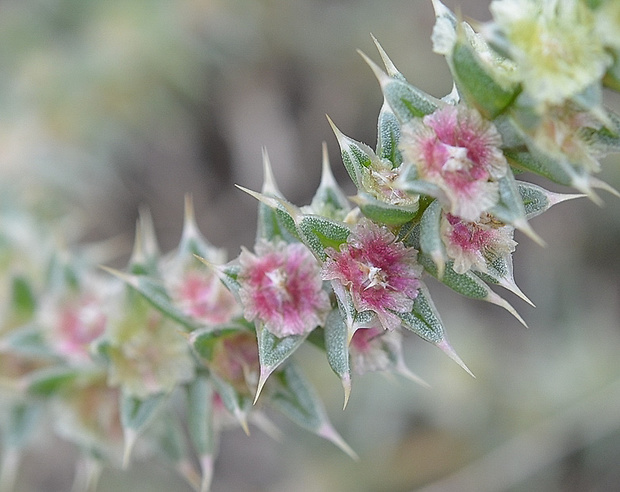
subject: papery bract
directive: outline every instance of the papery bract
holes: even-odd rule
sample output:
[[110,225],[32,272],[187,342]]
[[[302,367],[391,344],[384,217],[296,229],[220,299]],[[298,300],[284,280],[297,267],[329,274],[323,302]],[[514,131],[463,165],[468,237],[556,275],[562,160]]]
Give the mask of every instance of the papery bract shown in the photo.
[[314,257],[302,243],[287,244],[283,242],[276,244],[259,241],[256,246],[256,255],[244,249],[239,258],[240,270],[237,278],[240,285],[239,295],[243,305],[245,318],[249,321],[257,321],[263,324],[265,328],[278,337],[307,334],[324,321],[330,306],[328,295],[322,288],[319,265]]
[[407,247],[401,242],[397,242],[395,237],[386,227],[377,225],[363,218],[352,231],[346,243],[342,244],[337,252],[334,248],[325,249],[328,256],[323,266],[322,275],[325,280],[337,281],[347,288],[351,294],[355,308],[360,312],[369,310],[376,313],[382,326],[386,329],[394,329],[400,325],[400,320],[393,312],[407,312],[411,310],[420,285],[421,268],[417,262],[417,250]]

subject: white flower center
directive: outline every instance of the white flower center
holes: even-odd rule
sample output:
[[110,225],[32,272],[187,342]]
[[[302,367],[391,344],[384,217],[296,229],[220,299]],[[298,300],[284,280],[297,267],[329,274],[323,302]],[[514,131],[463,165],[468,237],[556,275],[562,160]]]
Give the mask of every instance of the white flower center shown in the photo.
[[448,157],[442,167],[442,171],[452,172],[467,169],[470,167],[471,160],[467,156],[468,149],[463,147],[445,145],[446,151],[447,149]]
[[368,283],[363,289],[366,290],[375,286],[379,286],[384,288],[388,288],[387,276],[385,272],[383,272],[381,268],[376,267],[372,265],[368,266],[366,264],[366,272]]
[[267,278],[270,280],[272,288],[277,292],[278,297],[282,300],[289,299],[289,294],[286,285],[287,279],[287,275],[283,268],[277,268],[266,273]]

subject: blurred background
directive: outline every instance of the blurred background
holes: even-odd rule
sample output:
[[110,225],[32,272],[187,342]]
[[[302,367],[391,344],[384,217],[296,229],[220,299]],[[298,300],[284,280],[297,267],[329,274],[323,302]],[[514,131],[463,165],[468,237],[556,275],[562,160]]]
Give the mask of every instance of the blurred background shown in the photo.
[[[256,201],[234,187],[234,182],[258,191],[262,182],[262,146],[267,148],[280,189],[292,203],[307,204],[319,183],[322,141],[327,142],[334,171],[346,192],[353,193],[325,114],[347,135],[375,146],[377,116],[382,100],[378,85],[356,48],[379,60],[369,33],[374,34],[408,81],[439,98],[449,92],[453,84],[443,57],[433,54],[430,39],[434,16],[429,0],[2,0],[0,7],[0,185],[3,201],[20,199],[29,207],[68,213],[72,220],[57,232],[70,244],[119,239],[118,256],[108,263],[121,267],[129,256],[139,206],[150,208],[163,252],[175,247],[181,234],[184,193],[192,192],[200,229],[213,244],[226,248],[231,258],[254,243]],[[433,282],[429,286],[456,350],[476,376],[475,380],[431,346],[410,335],[405,347],[408,366],[433,386],[429,389],[371,374],[356,380],[347,410],[342,411],[342,388],[320,353],[308,346],[301,351],[302,362],[325,400],[329,417],[362,459],[356,463],[328,443],[280,422],[288,437],[277,443],[254,429],[250,438],[235,430],[224,433],[212,491],[262,492],[549,491],[612,491],[620,481],[620,200],[606,193],[604,208],[583,199],[562,204],[532,222],[549,246],[542,249],[517,232],[520,244],[514,257],[516,282],[537,306],[535,310],[507,292],[506,296],[531,326],[528,331],[500,308],[464,299]],[[71,484],[73,451],[70,445],[43,438],[30,452],[18,478],[19,491],[63,491]],[[159,463],[138,463],[131,471],[105,470],[101,478],[99,491],[191,490],[182,480]],[[487,0],[445,0],[446,5],[470,19],[489,20]],[[601,178],[620,189],[620,159],[616,155],[606,159]],[[606,93],[607,103],[619,111],[620,98]],[[549,183],[537,181],[551,190],[563,191]]]

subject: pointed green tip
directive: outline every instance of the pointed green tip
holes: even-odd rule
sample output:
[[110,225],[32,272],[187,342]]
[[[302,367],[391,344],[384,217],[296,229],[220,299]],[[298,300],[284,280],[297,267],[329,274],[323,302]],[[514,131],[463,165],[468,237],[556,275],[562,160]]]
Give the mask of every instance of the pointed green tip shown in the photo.
[[399,78],[404,78],[387,54],[380,44],[376,37],[371,34],[371,37],[380,55],[386,69],[388,75],[392,77]]
[[472,372],[465,364],[445,337],[441,342],[437,343],[436,346],[442,350],[447,356],[455,362],[471,376],[474,378],[476,378]]
[[507,310],[511,314],[526,328],[528,328],[527,324],[510,303],[494,292],[489,289],[489,293],[487,296],[486,301],[501,307]]
[[371,59],[363,52],[361,50],[357,50],[360,55],[369,66],[373,72],[379,83],[382,88],[392,78],[387,74]]

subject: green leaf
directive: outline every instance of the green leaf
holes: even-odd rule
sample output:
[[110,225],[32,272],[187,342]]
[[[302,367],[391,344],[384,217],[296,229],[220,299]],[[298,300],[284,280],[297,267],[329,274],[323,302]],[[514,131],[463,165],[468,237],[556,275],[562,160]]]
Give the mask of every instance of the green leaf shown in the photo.
[[211,372],[211,381],[213,382],[215,390],[220,397],[224,406],[237,420],[246,434],[249,434],[247,419],[248,412],[252,405],[252,401],[248,398],[239,394],[234,387]]
[[258,349],[260,369],[260,374],[259,381],[254,401],[257,401],[265,383],[271,374],[302,345],[308,335],[293,335],[281,338],[277,337],[267,329],[261,326],[257,329]]
[[319,215],[336,220],[343,220],[350,211],[351,207],[346,196],[337,183],[332,172],[327,149],[327,146],[324,141],[322,151],[322,170],[321,181],[309,207],[310,213]]
[[189,339],[190,346],[192,347],[198,356],[206,360],[212,360],[214,346],[226,336],[237,333],[243,328],[239,326],[221,326],[216,328],[209,327],[200,329],[195,331],[190,334]]
[[456,353],[448,341],[444,329],[443,323],[426,287],[422,285],[414,302],[413,310],[408,313],[396,313],[401,319],[404,327],[418,335],[424,340],[433,344],[439,348],[466,371],[473,376],[471,372]]
[[23,276],[19,275],[12,278],[11,285],[11,306],[18,320],[26,320],[32,317],[36,309],[37,305],[36,296],[28,279]]
[[25,446],[36,428],[42,414],[42,410],[41,406],[30,403],[22,402],[15,402],[10,405],[5,414],[5,420],[2,427],[3,433],[3,441],[6,447],[16,448],[18,449]]
[[377,157],[373,150],[365,144],[352,139],[343,134],[335,125],[332,120],[327,118],[337,139],[341,150],[341,156],[345,167],[352,181],[358,189],[362,189],[362,175]]
[[299,426],[308,430],[332,442],[353,458],[358,457],[334,429],[328,419],[323,406],[315,391],[299,370],[294,364],[289,363],[282,371],[277,374],[279,384],[276,390],[271,396],[270,403],[278,410]]
[[434,200],[425,210],[422,215],[420,222],[419,238],[421,251],[430,257],[433,261],[437,268],[437,276],[442,278],[445,267],[445,247],[442,240],[440,227],[442,214],[442,207],[438,200]]
[[215,451],[215,442],[213,422],[213,410],[212,406],[213,398],[213,388],[211,383],[206,375],[200,375],[187,386],[187,423],[189,436],[194,447],[199,456],[213,455]]
[[28,374],[26,381],[26,391],[33,395],[48,397],[56,394],[64,390],[77,379],[82,371],[78,369],[70,367],[52,367],[37,370]]
[[121,423],[124,435],[124,449],[123,466],[128,466],[132,450],[138,437],[153,420],[162,407],[163,403],[167,398],[167,394],[159,393],[143,399],[139,399],[133,396],[125,394],[121,394],[120,399],[120,411]]
[[523,182],[518,182],[518,187],[519,193],[523,202],[525,213],[528,219],[539,215],[547,210],[555,204],[568,200],[585,196],[581,194],[563,194],[551,192],[531,183]]
[[[456,292],[468,298],[486,301],[504,308],[509,312],[521,323],[525,326],[527,326],[525,322],[512,306],[505,300],[494,292],[477,276],[472,271],[468,271],[463,274],[456,273],[453,268],[453,262],[451,261],[446,264],[444,275],[439,279],[442,283]],[[424,254],[418,254],[418,261],[430,275],[438,279],[438,271],[432,259],[428,256]]]
[[392,163],[393,167],[397,167],[401,165],[402,161],[402,156],[398,147],[400,139],[400,123],[388,103],[384,101],[378,117],[377,146],[376,154],[379,158],[388,160]]
[[417,202],[411,206],[396,205],[378,200],[369,194],[360,191],[356,196],[352,198],[352,201],[357,204],[364,215],[375,222],[392,226],[400,226],[410,221],[416,217],[419,208]]
[[316,215],[302,215],[295,219],[296,221],[301,240],[319,259],[324,260],[326,257],[325,249],[330,247],[337,250],[342,243],[346,242],[351,230],[346,224],[332,220]]
[[164,315],[176,322],[188,331],[193,331],[203,326],[186,315],[179,309],[175,306],[160,280],[144,275],[129,275],[119,271],[107,267],[103,267],[105,270],[114,275],[141,294],[146,300]]
[[[494,119],[512,103],[520,91],[520,85],[506,81],[507,74],[502,74],[501,64],[507,61],[501,60],[471,29],[469,25],[462,23],[457,30],[458,34],[452,52],[448,58],[451,69],[460,94],[468,103],[477,108],[486,119]],[[493,60],[496,66],[492,66],[487,60]],[[484,54],[484,59],[480,56],[480,52]],[[500,76],[504,79],[501,83]]]
[[344,389],[344,403],[343,407],[346,407],[350,395],[351,387],[351,373],[349,359],[349,354],[348,331],[346,324],[338,309],[334,309],[328,315],[325,323],[324,330],[326,353],[329,364],[332,369],[340,378]]

